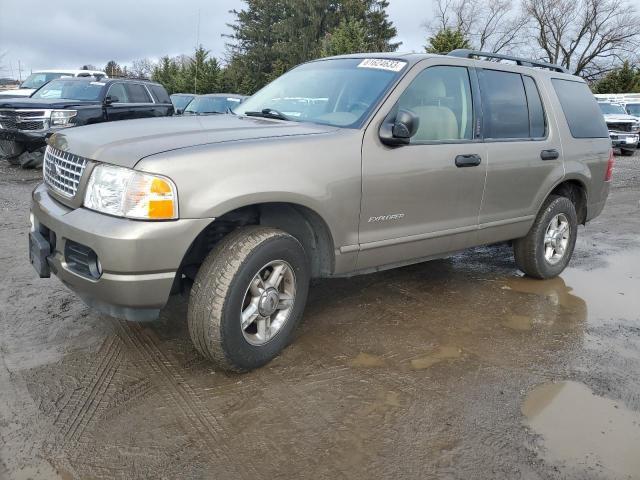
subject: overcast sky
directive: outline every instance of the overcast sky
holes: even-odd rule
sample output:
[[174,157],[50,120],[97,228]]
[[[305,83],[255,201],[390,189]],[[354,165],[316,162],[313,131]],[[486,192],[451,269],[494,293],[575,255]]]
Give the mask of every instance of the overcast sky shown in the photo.
[[[217,57],[223,57],[225,50],[225,39],[220,35],[230,32],[226,24],[235,18],[227,12],[234,8],[241,9],[244,4],[239,0],[183,0],[168,2],[153,0],[114,0],[98,1],[76,0],[32,0],[26,1],[0,0],[0,54],[6,54],[0,63],[0,76],[18,76],[18,60],[22,65],[22,79],[33,69],[58,68],[78,68],[85,64],[92,64],[102,68],[111,58],[124,65],[132,60],[147,57],[155,59],[165,54],[174,55],[191,52],[196,44],[197,18],[200,9],[200,43]],[[424,24],[431,14],[431,0],[390,0],[389,14],[398,31],[398,40],[403,42],[401,51],[419,51],[425,43]]]

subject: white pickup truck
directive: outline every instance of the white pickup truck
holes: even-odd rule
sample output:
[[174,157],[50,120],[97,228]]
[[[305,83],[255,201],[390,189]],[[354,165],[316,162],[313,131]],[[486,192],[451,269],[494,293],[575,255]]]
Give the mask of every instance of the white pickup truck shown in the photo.
[[105,72],[90,70],[71,70],[58,69],[54,70],[37,70],[30,74],[22,83],[18,89],[0,91],[0,100],[9,98],[24,97],[28,97],[38,88],[52,80],[63,77],[85,77],[108,78]]

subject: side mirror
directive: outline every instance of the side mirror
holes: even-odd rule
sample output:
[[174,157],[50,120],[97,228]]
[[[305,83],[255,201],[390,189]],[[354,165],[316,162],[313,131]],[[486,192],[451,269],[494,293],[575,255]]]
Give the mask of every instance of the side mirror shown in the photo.
[[176,109],[175,114],[177,115],[181,115],[183,114],[183,110],[181,109]]
[[385,145],[394,146],[406,145],[410,143],[410,138],[416,134],[419,126],[419,118],[412,112],[408,110],[399,110],[394,118],[385,120],[382,125],[379,133],[380,139]]
[[119,98],[118,97],[113,95],[110,95],[105,98],[104,103],[106,105],[110,105],[113,103],[117,103],[119,102]]

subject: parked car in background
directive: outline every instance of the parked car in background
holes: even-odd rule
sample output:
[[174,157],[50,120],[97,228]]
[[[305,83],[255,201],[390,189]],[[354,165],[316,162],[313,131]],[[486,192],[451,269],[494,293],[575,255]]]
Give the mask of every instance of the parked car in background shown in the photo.
[[0,78],[0,90],[5,90],[16,89],[19,87],[20,83],[19,81],[11,78]]
[[183,115],[214,114],[226,113],[240,105],[246,97],[241,95],[231,94],[206,94],[196,96],[187,106],[183,111]]
[[640,120],[628,114],[622,105],[614,103],[600,101],[598,104],[604,116],[612,143],[613,147],[620,149],[621,155],[631,156],[637,148],[640,140]]
[[89,70],[40,70],[32,73],[23,81],[19,88],[10,90],[0,91],[0,100],[15,97],[28,97],[44,84],[52,80],[64,77],[92,77],[97,80],[108,78],[105,72]]
[[[189,291],[188,328],[196,350],[222,368],[242,372],[268,363],[291,341],[303,314],[311,278],[351,276],[444,257],[469,247],[512,240],[516,265],[531,277],[543,279],[559,276],[572,258],[579,226],[602,213],[609,191],[614,159],[605,121],[586,82],[561,67],[532,60],[464,50],[444,56],[421,54],[358,54],[311,61],[290,70],[234,109],[235,115],[210,115],[97,125],[57,132],[48,139],[43,181],[32,194],[29,258],[41,278],[55,274],[90,306],[105,314],[130,320],[156,319],[172,293]],[[517,61],[518,65],[478,60],[474,56]],[[288,114],[276,109],[286,103]]]
[[170,96],[170,97],[175,109],[175,113],[179,115],[183,112],[186,107],[196,96],[195,94],[177,93]]
[[41,163],[46,138],[53,133],[65,128],[111,121],[166,116],[173,114],[173,106],[165,89],[159,84],[143,80],[104,79],[100,81],[83,78],[60,78],[49,82],[39,89],[29,98],[0,99],[0,156],[25,168],[38,167]]
[[639,101],[633,102],[629,102],[624,104],[625,111],[630,115],[634,117],[638,120],[640,121],[640,99]]

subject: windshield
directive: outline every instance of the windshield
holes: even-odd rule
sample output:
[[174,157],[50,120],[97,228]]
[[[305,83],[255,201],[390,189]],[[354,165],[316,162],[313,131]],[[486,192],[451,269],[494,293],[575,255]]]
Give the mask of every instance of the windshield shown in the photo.
[[307,121],[341,127],[357,127],[397,78],[406,65],[405,61],[381,59],[334,59],[307,63],[295,68],[277,79],[248,99],[233,111],[237,114],[258,113],[269,109],[279,112],[292,121]]
[[195,97],[189,104],[184,111],[184,113],[200,114],[215,113],[226,113],[230,107],[232,109],[240,104],[240,99],[229,97],[203,97]]
[[195,96],[185,95],[171,95],[171,100],[176,110],[184,110],[187,105],[191,102],[194,97]]
[[640,117],[640,103],[636,103],[638,104],[627,104],[626,107],[626,111],[631,115],[635,116]]
[[62,99],[84,101],[94,101],[100,99],[100,95],[105,83],[101,82],[70,80],[53,80],[32,95],[32,98],[51,99]]
[[45,73],[33,73],[21,84],[21,88],[37,89],[46,83],[52,80],[57,79],[65,75],[64,73],[50,72]]
[[620,105],[608,103],[599,103],[600,108],[603,114],[626,114],[626,112],[622,106]]

